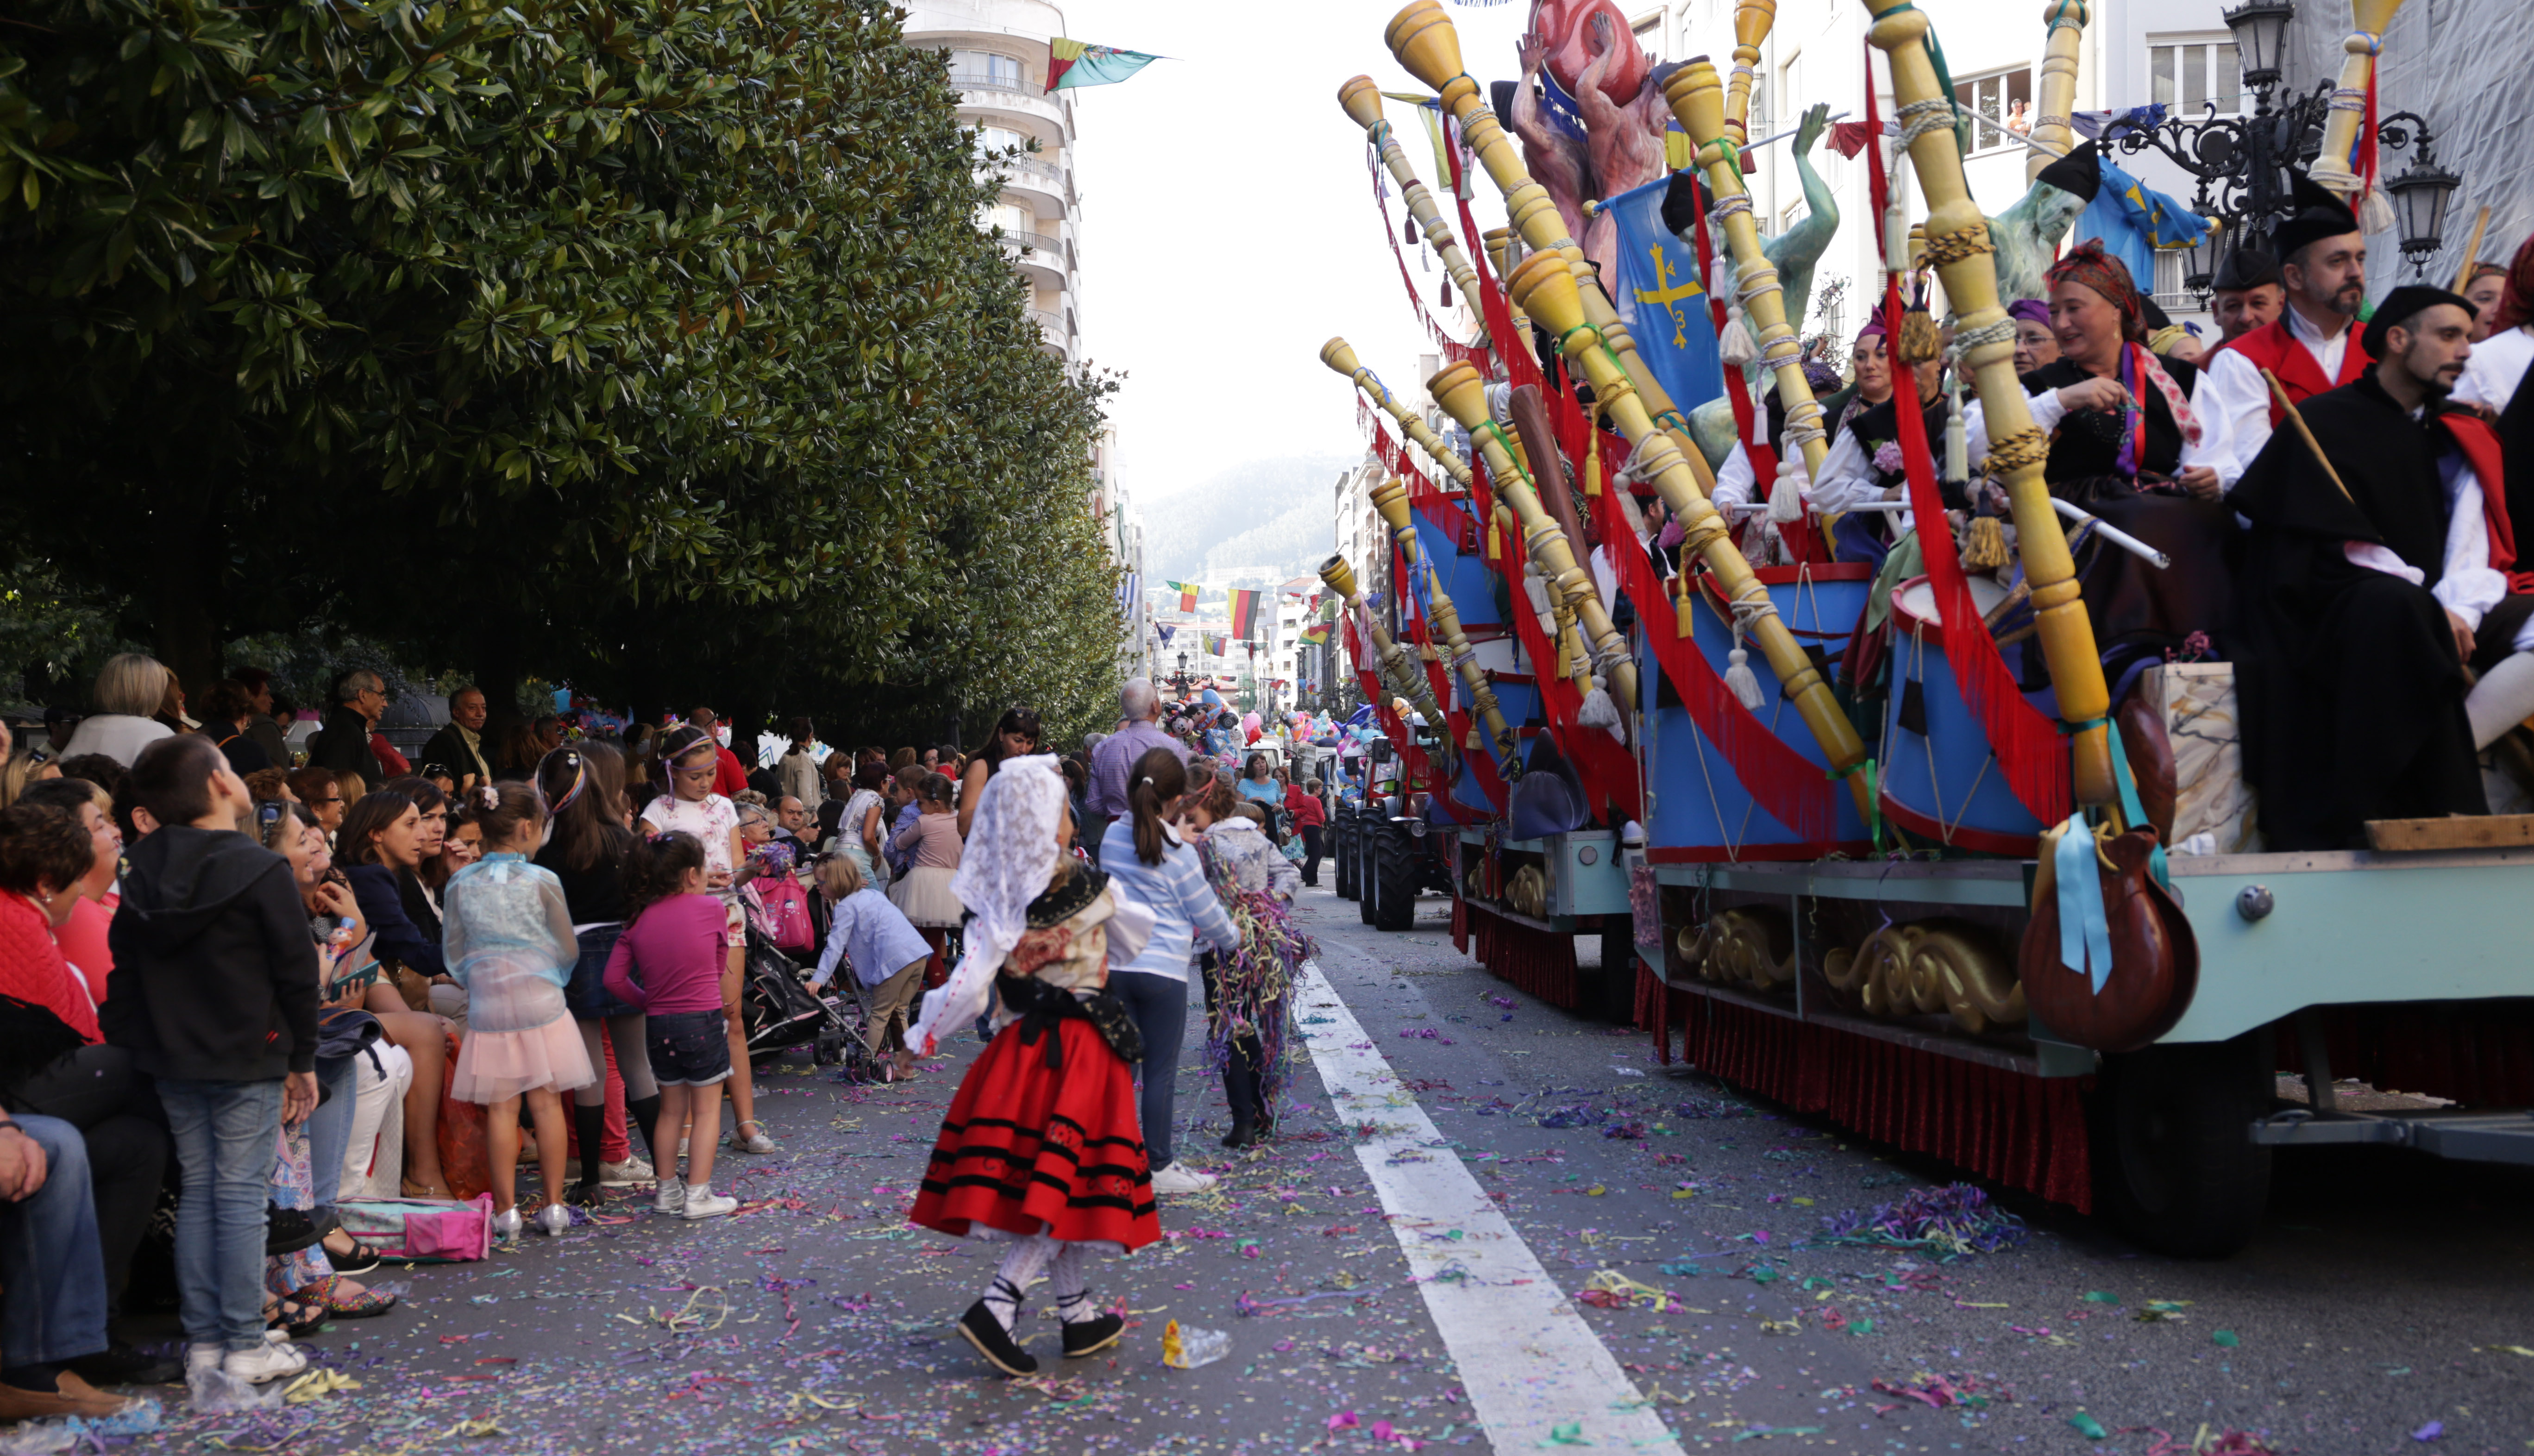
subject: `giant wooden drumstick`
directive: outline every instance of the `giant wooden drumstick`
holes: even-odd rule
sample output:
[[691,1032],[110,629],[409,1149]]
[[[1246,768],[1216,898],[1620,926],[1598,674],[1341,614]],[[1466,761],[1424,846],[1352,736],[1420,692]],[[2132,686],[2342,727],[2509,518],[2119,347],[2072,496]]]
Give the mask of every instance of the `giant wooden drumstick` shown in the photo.
[[1459,486],[1466,490],[1472,486],[1474,476],[1470,466],[1414,411],[1393,395],[1369,368],[1361,366],[1354,350],[1342,335],[1329,339],[1319,354],[1323,364],[1351,380],[1370,402],[1390,415],[1414,443],[1436,460]]
[[1393,690],[1448,741],[1447,720],[1433,698],[1420,669],[1392,637],[1378,616],[1363,611],[1364,601],[1352,569],[1342,555],[1333,555],[1318,569],[1318,575],[1368,627],[1380,665]]
[[[1595,672],[1602,677],[1614,701],[1634,710],[1639,702],[1635,665],[1625,637],[1612,626],[1592,576],[1578,564],[1577,549],[1543,506],[1523,461],[1515,455],[1516,438],[1492,420],[1486,404],[1484,384],[1473,366],[1455,362],[1427,381],[1427,391],[1471,435],[1487,462],[1496,494],[1514,513],[1532,560],[1545,583],[1571,607],[1582,628]],[[1527,263],[1567,275],[1562,257],[1544,252]],[[1555,449],[1553,443],[1538,442],[1543,452]],[[1529,609],[1517,600],[1515,610]]]
[[[1482,721],[1501,770],[1509,777],[1520,772],[1520,741],[1502,715],[1500,704],[1465,635],[1455,607],[1437,576],[1428,573],[1425,599],[1434,628],[1449,655],[1450,664],[1469,692],[1471,702]],[[1426,568],[1412,521],[1409,492],[1396,476],[1370,491],[1370,502],[1394,533],[1409,571],[1414,573]]]
[[[1761,53],[1761,44],[1773,28],[1777,9],[1776,0],[1738,0],[1734,10],[1733,27],[1736,42],[1731,53],[1733,64],[1724,112],[1724,123],[1736,148],[1748,145],[1748,113]],[[1781,101],[1791,107],[1797,99],[1788,95]]]
[[2350,201],[2354,208],[2362,180],[2350,169],[2349,158],[2363,122],[2367,74],[2381,52],[2383,33],[2403,0],[2351,0],[2353,30],[2343,39],[2344,60],[2325,119],[2320,153],[2309,171],[2312,180]]
[[2027,184],[2056,159],[2066,154],[2077,143],[2071,120],[2077,90],[2083,29],[2089,18],[2088,0],[2047,0],[2045,49],[2037,85],[2030,138],[2036,145],[2026,152]]
[[1337,94],[1344,110],[1362,127],[1377,150],[1379,157],[1402,192],[1408,210],[1444,264],[1452,281],[1475,312],[1478,308],[1478,279],[1470,262],[1425,186],[1418,179],[1409,157],[1384,115],[1380,91],[1369,77],[1358,75],[1342,85]]
[[[1644,363],[1579,244],[1572,238],[1546,190],[1531,179],[1520,153],[1495,118],[1478,83],[1464,71],[1453,25],[1437,0],[1416,0],[1396,14],[1385,30],[1385,42],[1405,69],[1438,92],[1443,107],[1454,117],[1464,140],[1504,194],[1509,218],[1533,253],[1558,253],[1576,275],[1587,315],[1617,356],[1659,427],[1678,434],[1678,442],[1703,473],[1706,462],[1691,446],[1687,421]],[[1520,347],[1519,341],[1497,340],[1499,347]]]
[[[1592,383],[1605,414],[1634,448],[1629,466],[1638,480],[1651,480],[1685,527],[1685,548],[1700,555],[1761,650],[1827,757],[1832,772],[1846,777],[1862,811],[1870,809],[1866,776],[1851,771],[1865,759],[1865,751],[1849,718],[1776,610],[1768,592],[1729,538],[1729,527],[1696,481],[1681,451],[1666,434],[1657,429],[1617,365],[1587,323],[1571,277],[1550,259],[1535,258],[1517,267],[1507,283],[1533,317],[1565,338],[1569,356]],[[1438,386],[1428,386],[1449,411],[1461,413]]]
[[[2061,718],[2073,727],[2073,789],[2082,805],[2102,805],[2115,795],[2107,742],[2108,692],[2069,550],[2042,475],[2049,442],[2032,424],[2013,360],[2014,331],[2001,307],[1987,220],[1969,194],[1953,126],[1953,98],[1941,91],[1924,40],[1931,22],[1907,0],[1864,0],[1876,18],[1867,38],[1889,56],[1902,141],[1929,204],[1927,245],[1959,320],[1957,343],[1963,364],[1971,368],[1988,424],[1991,468],[2003,481],[2019,535],[2019,548]],[[1921,529],[1945,529],[1943,522],[1920,521]]]
[[1800,345],[1786,317],[1778,272],[1765,256],[1752,213],[1752,203],[1740,173],[1738,145],[1729,134],[1721,85],[1713,64],[1698,56],[1671,75],[1664,87],[1665,99],[1699,151],[1698,161],[1705,170],[1713,203],[1737,268],[1737,290],[1765,363],[1774,370],[1785,419],[1784,439],[1802,452],[1809,478],[1820,479],[1827,449],[1822,410],[1803,372]]

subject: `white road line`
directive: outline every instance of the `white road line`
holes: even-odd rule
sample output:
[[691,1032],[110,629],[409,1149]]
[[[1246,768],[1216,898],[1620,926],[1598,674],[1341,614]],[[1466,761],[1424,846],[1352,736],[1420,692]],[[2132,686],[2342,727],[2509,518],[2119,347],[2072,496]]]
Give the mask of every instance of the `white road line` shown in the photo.
[[[1478,1417],[1500,1454],[1553,1446],[1551,1431],[1575,1424],[1595,1448],[1679,1455],[1682,1449],[1601,1342],[1445,1141],[1315,963],[1298,985],[1301,1030],[1342,1123],[1375,1123],[1378,1132],[1356,1145]],[[1457,1268],[1468,1277],[1437,1277]]]

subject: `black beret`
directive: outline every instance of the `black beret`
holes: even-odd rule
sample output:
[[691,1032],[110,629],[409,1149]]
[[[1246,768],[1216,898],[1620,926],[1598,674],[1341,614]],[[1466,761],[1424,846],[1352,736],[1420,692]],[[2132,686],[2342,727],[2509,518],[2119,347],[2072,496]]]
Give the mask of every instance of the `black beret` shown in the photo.
[[2358,219],[2346,202],[2303,173],[2292,173],[2293,195],[2297,211],[2272,229],[2271,253],[2282,262],[2289,261],[2305,247],[2323,239],[2362,231]]
[[2478,316],[2474,305],[2462,296],[2435,286],[2414,284],[2394,288],[2376,308],[2361,336],[2361,344],[2372,358],[2383,358],[2389,329],[2408,325],[2423,310],[2442,304],[2450,304],[2462,309],[2468,318]]
[[2278,284],[2280,280],[2277,263],[2273,255],[2259,249],[2246,246],[2235,248],[2228,253],[2213,277],[2210,285],[2213,290],[2241,291],[2267,284]]
[[2034,180],[2049,184],[2089,204],[2098,193],[2101,181],[2099,143],[2088,140],[2064,156],[2053,161],[2038,174]]

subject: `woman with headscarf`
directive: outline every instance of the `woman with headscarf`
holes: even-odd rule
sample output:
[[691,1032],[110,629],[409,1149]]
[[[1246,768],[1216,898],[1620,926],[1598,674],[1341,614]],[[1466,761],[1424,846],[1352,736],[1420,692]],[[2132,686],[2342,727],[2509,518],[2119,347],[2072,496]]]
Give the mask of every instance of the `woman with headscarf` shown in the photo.
[[[2078,573],[2101,653],[2113,671],[2116,703],[2142,665],[2184,645],[2195,633],[2213,636],[2224,619],[2236,525],[2221,499],[2235,469],[2224,414],[2197,407],[2203,376],[2191,364],[2151,352],[2146,310],[2125,265],[2089,239],[2048,271],[2050,318],[2061,357],[2021,376],[2033,428],[2050,437],[2043,474],[2051,492],[2167,554],[2173,565],[2162,570],[2105,542],[2077,538]],[[1965,422],[1974,472],[1990,449],[1980,406],[1966,403]]]
[[2011,304],[2007,311],[2016,328],[2015,365],[2019,376],[2028,374],[2043,366],[2058,361],[2061,351],[2051,326],[2050,309],[2047,302],[2039,299],[2021,299]]
[[[1842,515],[1835,530],[1839,561],[1867,561],[1880,566],[1890,543],[1914,524],[1909,514],[1846,513],[1866,502],[1905,500],[1906,486],[1899,425],[1900,368],[1897,356],[1885,354],[1887,322],[1878,317],[1857,339],[1858,396],[1866,401],[1836,435],[1811,497],[1814,508],[1826,516]],[[1951,406],[1943,391],[1943,360],[1931,359],[1907,366],[1914,398],[1932,450],[1941,447]],[[1870,338],[1879,370],[1868,376],[1866,348]],[[1946,504],[1957,509],[1967,504],[1956,490],[1947,493]],[[1880,399],[1867,386],[1880,381]]]
[[1144,1053],[1133,1020],[1107,988],[1111,966],[1132,960],[1153,931],[1153,913],[1120,893],[1110,878],[1070,853],[1074,829],[1065,784],[1051,755],[1006,758],[983,787],[952,889],[972,914],[961,961],[945,985],[928,994],[907,1045],[920,1057],[938,1051],[938,1037],[978,1016],[995,991],[994,1040],[970,1067],[945,1117],[910,1219],[953,1237],[1006,1242],[1010,1245],[984,1296],[962,1314],[957,1329],[997,1370],[1023,1376],[1039,1368],[1016,1333],[1022,1293],[1044,1272],[1055,1295],[1066,1358],[1084,1357],[1116,1343],[1123,1319],[1098,1310],[1087,1290],[1087,1258],[1096,1251],[1126,1252],[1157,1241],[1160,1231],[1129,1065]]

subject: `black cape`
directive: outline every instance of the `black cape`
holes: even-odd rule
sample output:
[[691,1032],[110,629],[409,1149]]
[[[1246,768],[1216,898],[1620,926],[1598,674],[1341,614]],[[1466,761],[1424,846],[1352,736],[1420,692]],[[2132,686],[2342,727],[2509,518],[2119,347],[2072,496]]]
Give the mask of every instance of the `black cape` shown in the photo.
[[[2080,583],[2099,647],[2118,679],[2135,681],[2128,669],[2183,648],[2193,633],[2204,633],[2221,644],[2239,534],[2232,514],[2220,502],[2196,499],[2169,482],[2180,474],[2184,436],[2162,393],[2143,381],[2137,391],[2144,410],[2144,453],[2133,476],[2117,472],[2123,413],[2090,409],[2069,413],[2054,433],[2043,473],[2052,494],[2083,508],[2115,527],[2164,552],[2173,564],[2161,569],[2104,541],[2090,541],[2080,548],[2077,561]],[[2091,378],[2081,366],[2062,358],[2021,377],[2027,395],[2077,385]],[[2163,366],[2190,399],[2199,372],[2184,361],[2162,360]]]
[[[2488,813],[2464,702],[2466,684],[2444,608],[2430,592],[2441,576],[2448,512],[2438,461],[2444,438],[2426,418],[2415,422],[2377,383],[2372,371],[2356,383],[2313,396],[2298,406],[2350,495],[2332,485],[2296,429],[2277,429],[2227,500],[2249,522],[2228,641],[2236,668],[2246,774],[2259,795],[2260,825],[2270,851],[2363,847],[2365,820]],[[2379,543],[2426,575],[2423,586],[2349,563],[2342,548],[2349,541]]]

